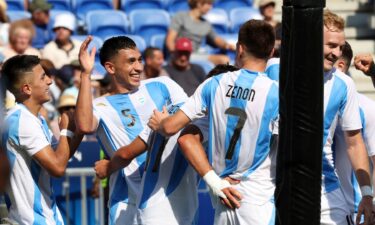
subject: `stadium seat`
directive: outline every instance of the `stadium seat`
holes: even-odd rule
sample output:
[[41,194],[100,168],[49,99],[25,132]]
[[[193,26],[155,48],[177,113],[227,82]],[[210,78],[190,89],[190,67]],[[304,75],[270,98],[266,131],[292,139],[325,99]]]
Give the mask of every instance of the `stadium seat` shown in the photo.
[[166,0],[167,8],[171,15],[172,15],[179,11],[186,11],[190,10],[189,6],[188,5],[187,0]]
[[25,0],[6,0],[7,7],[7,11],[23,11],[25,10],[24,1]]
[[[99,51],[103,44],[103,40],[99,37],[95,36],[93,36],[93,38],[91,42],[88,47],[88,51],[90,51],[94,48],[92,47],[96,47],[96,53],[95,60],[98,61],[99,61]],[[74,40],[78,40],[83,42],[87,37],[87,35],[73,35],[70,37]]]
[[53,10],[63,10],[70,11],[72,10],[71,5],[71,4],[70,0],[49,0],[47,1],[53,5]]
[[165,45],[165,41],[166,35],[162,34],[161,35],[157,34],[159,35],[153,35],[150,40],[150,46],[159,48],[160,49],[164,50]]
[[[50,18],[48,26],[51,33],[52,32],[53,34],[53,26],[56,16],[60,14],[69,14],[73,16],[74,18],[75,16],[72,12],[63,10],[50,10],[50,14],[49,12]],[[76,31],[75,29],[73,33],[76,33]]]
[[[130,38],[136,43],[137,47],[142,54],[144,50],[145,50],[147,46],[145,41],[143,37],[138,35],[134,35],[124,34],[123,35],[128,37]],[[112,35],[108,36],[103,39],[104,41],[112,37],[117,36],[122,34],[117,34],[119,35]]]
[[252,7],[253,5],[252,0],[216,0],[214,4],[214,8],[220,8],[227,11],[227,13],[230,13],[231,10],[235,8]]
[[26,11],[7,11],[7,15],[10,21],[11,22],[22,19],[27,19],[31,18],[31,13],[30,13]]
[[212,69],[214,68],[214,64],[212,63],[208,60],[191,60],[191,63],[200,65],[204,70],[206,74]]
[[166,34],[168,30],[170,22],[170,17],[168,13],[164,10],[152,9],[154,10],[142,9],[137,10],[133,10],[129,15],[131,33],[142,36],[145,40],[148,45],[152,36],[156,34]]
[[205,19],[212,24],[216,33],[221,34],[228,33],[229,31],[228,26],[229,28],[229,19],[227,14],[225,10],[217,8],[212,8],[204,17]]
[[136,9],[164,9],[164,1],[162,0],[122,0],[121,3],[121,10],[126,11],[124,12],[129,13],[132,11]]
[[76,13],[78,18],[83,21],[84,20],[87,13],[87,12],[97,10],[114,9],[112,0],[72,0],[73,5],[72,3],[73,8]]
[[91,11],[87,13],[86,17],[86,21],[87,29],[88,34],[94,35],[103,38],[111,35],[120,34],[125,34],[129,32],[128,30],[129,24],[127,17],[125,13],[121,11],[111,10],[94,10],[96,11]]
[[245,7],[247,8],[236,8],[231,10],[229,16],[229,17],[232,27],[231,29],[232,33],[238,33],[240,26],[245,22],[251,19],[263,19],[258,9],[250,7]]

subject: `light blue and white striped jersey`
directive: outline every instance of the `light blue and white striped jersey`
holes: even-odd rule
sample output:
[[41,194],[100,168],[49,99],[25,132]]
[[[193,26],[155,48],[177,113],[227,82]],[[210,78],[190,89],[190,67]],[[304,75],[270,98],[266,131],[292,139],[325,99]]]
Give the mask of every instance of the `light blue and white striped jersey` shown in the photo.
[[[137,90],[124,94],[119,94],[100,97],[93,101],[94,115],[99,122],[96,133],[101,146],[110,157],[121,147],[130,144],[140,133],[147,125],[149,119],[152,114],[154,109],[161,111],[163,106],[178,104],[185,101],[187,96],[181,87],[168,77],[163,76],[142,81],[140,86]],[[136,205],[136,198],[140,191],[140,185],[146,157],[146,153],[136,158],[126,168],[111,175],[109,184],[110,186],[110,199],[109,203],[110,209],[110,218],[114,219],[116,212],[116,204],[120,202],[132,204]]]
[[23,104],[18,104],[9,111],[5,119],[4,131],[2,135],[3,143],[3,147],[6,151],[10,162],[11,170],[10,184],[6,193],[6,201],[9,212],[9,217],[17,222],[21,225],[55,225],[64,224],[60,213],[57,207],[54,195],[53,195],[51,179],[48,173],[32,156],[50,144],[53,148],[57,143],[48,127],[47,122],[40,116],[36,117]]
[[265,73],[270,79],[278,82],[279,81],[280,65],[280,58],[271,58],[267,61],[266,70],[265,68]]
[[276,83],[268,78],[264,73],[254,72],[245,69],[241,69],[237,71],[221,74],[208,79],[204,82],[180,109],[192,120],[204,117],[207,113],[209,117],[209,131],[208,158],[216,173],[222,177],[229,176],[237,179],[254,181],[249,189],[253,195],[255,201],[269,201],[269,197],[273,195],[274,187],[274,164],[271,163],[270,148],[271,137],[273,133],[278,133],[278,113],[279,108],[278,87]]
[[323,160],[322,164],[323,168],[322,181],[322,193],[334,191],[341,186],[335,170],[334,157],[334,153],[332,149],[333,136],[335,132],[337,125],[340,125],[343,131],[358,130],[362,128],[359,110],[359,106],[355,86],[351,78],[340,71],[333,68],[331,71],[324,74],[324,118],[323,149]]
[[[351,213],[356,213],[361,199],[361,194],[359,185],[356,179],[355,174],[352,167],[348,157],[347,151],[347,147],[345,139],[344,134],[339,126],[338,126],[334,136],[334,140],[333,147],[335,154],[335,165],[337,169],[337,173],[341,184],[341,188],[348,203],[350,207]],[[375,102],[362,94],[358,94],[358,99],[360,107],[360,112],[362,124],[362,134],[366,147],[367,152],[370,157],[375,155]]]
[[[177,142],[180,132],[168,138],[154,132],[150,135],[144,135],[143,131],[140,136],[144,141],[148,142],[148,152],[147,161],[144,174],[142,178],[142,185],[141,194],[137,204],[139,211],[140,224],[157,224],[180,225],[193,225],[198,206],[198,175],[185,158],[182,153]],[[200,126],[208,126],[208,121],[197,120],[196,122],[202,121]],[[151,133],[148,130],[147,134]]]

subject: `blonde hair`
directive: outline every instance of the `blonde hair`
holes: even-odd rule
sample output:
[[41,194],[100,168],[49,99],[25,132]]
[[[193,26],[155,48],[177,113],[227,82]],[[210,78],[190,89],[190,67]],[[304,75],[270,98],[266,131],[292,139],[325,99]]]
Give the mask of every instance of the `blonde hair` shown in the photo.
[[329,10],[325,10],[323,16],[323,21],[324,25],[328,30],[335,31],[343,31],[344,29],[345,23],[343,18],[334,13]]
[[188,4],[191,10],[192,9],[193,9],[197,7],[198,3],[204,3],[202,4],[206,3],[213,4],[214,0],[188,0]]
[[31,21],[26,19],[21,19],[23,20],[18,20],[10,24],[9,33],[9,42],[12,44],[14,44],[14,40],[15,34],[16,36],[20,29],[25,29],[29,31],[30,33],[30,43],[35,34],[35,29],[32,22]]

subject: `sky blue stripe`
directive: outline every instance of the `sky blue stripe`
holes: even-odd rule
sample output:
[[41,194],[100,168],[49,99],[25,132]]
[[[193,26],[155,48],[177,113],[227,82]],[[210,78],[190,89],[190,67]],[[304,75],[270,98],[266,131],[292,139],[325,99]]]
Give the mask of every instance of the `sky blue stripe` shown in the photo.
[[176,153],[174,159],[174,163],[172,171],[170,178],[169,183],[166,190],[166,196],[170,195],[178,186],[183,178],[185,174],[188,167],[188,163],[184,156],[183,156],[182,152],[178,147],[176,150],[176,148],[172,151],[176,151]]
[[279,111],[279,90],[275,83],[271,85],[267,98],[266,103],[264,107],[263,114],[257,141],[255,151],[253,162],[251,166],[248,170],[244,176],[247,177],[259,167],[264,161],[268,155],[270,150],[270,144],[272,133],[269,128],[272,121],[277,119]]
[[147,167],[147,171],[145,177],[145,181],[141,198],[139,208],[142,209],[146,208],[147,206],[148,201],[154,190],[156,186],[158,180],[160,169],[160,164],[156,171],[153,171],[153,168],[156,162],[158,153],[161,150],[160,147],[163,143],[163,141],[165,137],[158,133],[155,133],[154,140],[152,144],[152,149],[149,150],[149,156],[150,158]]
[[[220,175],[222,177],[226,176],[232,173],[237,169],[241,145],[242,133],[240,136],[235,146],[234,153],[232,159],[225,159],[225,168]],[[246,70],[241,70],[240,74],[234,84],[235,86],[240,87],[244,90],[247,89],[251,90],[254,82],[257,77],[258,73]],[[234,115],[228,115],[226,131],[225,138],[225,153],[227,153],[230,141],[234,133],[235,128],[237,125],[239,117]],[[235,98],[231,98],[230,103],[230,108],[237,108],[246,111],[246,107],[249,99]],[[225,110],[227,109],[222,109]]]
[[[330,129],[333,121],[338,112],[343,112],[342,108],[346,106],[344,102],[346,98],[346,86],[344,82],[336,76],[332,86],[332,87],[329,99],[324,117],[324,128],[323,147],[327,140]],[[338,178],[335,173],[333,166],[329,162],[325,154],[323,150],[322,159],[324,179],[323,181],[326,192],[330,192],[336,189],[340,186]]]
[[359,109],[361,121],[362,127],[362,134],[365,134],[366,122],[365,115],[363,109],[360,107]]
[[[202,102],[202,108],[206,109],[208,108],[212,109],[215,97],[216,91],[222,78],[224,74],[223,74],[212,77],[210,81],[206,83],[204,87],[203,86],[201,94]],[[208,156],[209,163],[212,164],[213,158],[212,153],[213,155],[213,149],[212,145],[214,144],[212,143],[213,137],[213,132],[209,132],[208,144],[207,148]],[[209,130],[213,130],[213,121],[212,110],[209,110]]]
[[128,188],[125,179],[124,170],[122,169],[117,172],[117,174],[113,174],[112,176],[116,176],[115,180],[116,179],[112,193],[109,200],[109,218],[110,224],[115,224],[116,220],[116,213],[120,202],[128,203]]
[[358,182],[357,181],[354,171],[352,169],[351,177],[353,192],[354,208],[354,212],[358,213],[358,207],[361,200],[361,195]]
[[36,160],[32,160],[31,163],[30,167],[32,176],[34,181],[34,201],[33,205],[34,217],[33,225],[46,225],[46,219],[44,215],[43,214],[43,210],[41,200],[42,195],[38,185],[39,180],[42,168],[34,161]]
[[[100,119],[99,124],[99,129],[102,129],[104,132],[105,136],[103,137],[107,139],[105,140],[101,140],[101,138],[104,138],[98,135],[97,134],[97,138],[99,142],[99,143],[103,149],[103,150],[109,154],[113,153],[112,152],[112,151],[116,151],[118,147],[115,144],[113,140],[110,132],[109,129],[105,123],[102,119]],[[107,146],[102,143],[109,143],[111,149],[108,149],[108,146]]]
[[271,79],[275,81],[279,81],[279,74],[280,64],[274,64],[270,66],[269,66],[265,72],[267,76]]
[[163,106],[167,106],[167,105],[171,104],[171,96],[168,89],[165,84],[157,81],[148,83],[145,85],[147,90],[158,110],[158,111],[162,111]]
[[268,224],[270,225],[274,225],[275,223],[276,213],[276,209],[274,204],[274,200],[272,198],[271,202],[273,203],[273,207],[272,214],[270,220]]

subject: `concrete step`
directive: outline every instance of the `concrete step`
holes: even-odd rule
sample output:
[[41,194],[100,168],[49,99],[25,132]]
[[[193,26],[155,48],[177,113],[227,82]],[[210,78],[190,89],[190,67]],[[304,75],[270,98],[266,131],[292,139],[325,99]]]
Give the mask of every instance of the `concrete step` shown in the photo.
[[375,101],[375,89],[372,83],[371,78],[365,75],[361,72],[357,70],[353,67],[350,68],[350,73],[354,81],[358,92],[364,94]]
[[375,39],[375,29],[364,28],[360,27],[359,28],[353,27],[349,27],[345,28],[345,35],[347,39]]
[[356,54],[363,53],[369,53],[374,54],[375,52],[375,41],[373,40],[363,40],[347,39],[347,40],[351,46],[353,51],[354,55]]

